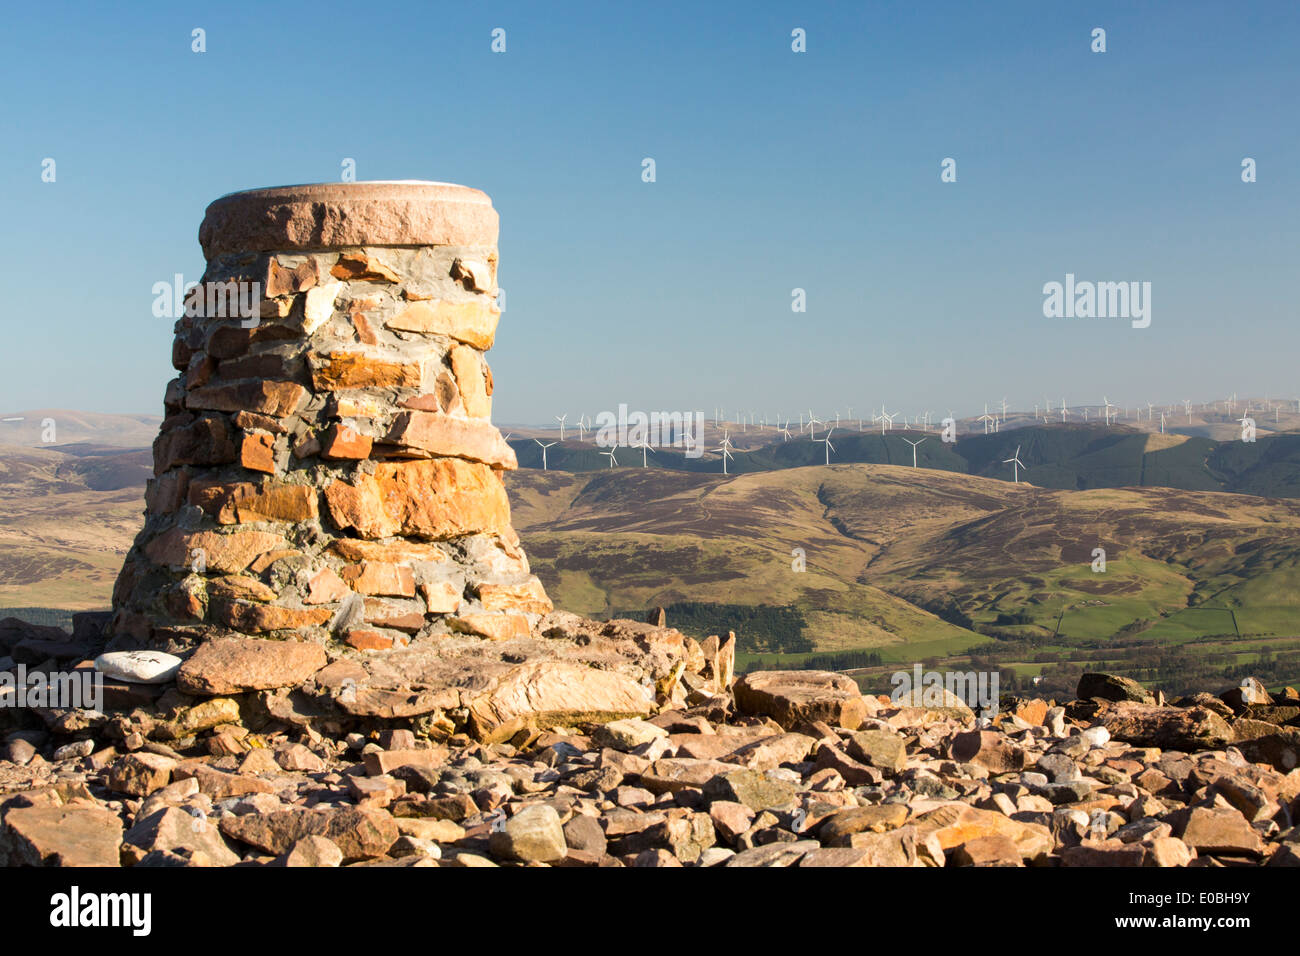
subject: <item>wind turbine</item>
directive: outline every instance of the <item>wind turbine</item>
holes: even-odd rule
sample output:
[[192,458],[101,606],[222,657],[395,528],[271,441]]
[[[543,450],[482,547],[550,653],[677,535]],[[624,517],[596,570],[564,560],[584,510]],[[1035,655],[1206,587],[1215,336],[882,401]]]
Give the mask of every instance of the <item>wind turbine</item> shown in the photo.
[[879,419],[881,426],[881,434],[884,435],[887,423],[890,430],[893,428],[893,420],[899,413],[890,414],[886,412],[885,407],[882,402],[881,413],[880,411]]
[[580,432],[580,441],[585,440],[585,432],[588,427],[584,421],[584,416],[580,416],[576,426]]
[[1109,409],[1113,407],[1118,407],[1109,402],[1107,397],[1103,396],[1104,403],[1105,421],[1106,425],[1110,425],[1110,418]]
[[564,439],[564,429],[565,421],[567,418],[567,413],[562,416],[554,416],[559,423],[560,433],[560,439],[561,443]]
[[732,445],[727,434],[724,430],[724,436],[718,448],[722,453],[723,475],[727,474],[727,461],[733,457],[730,452]]
[[613,468],[617,463],[615,453],[618,446],[616,444],[612,446],[610,451],[605,452],[601,452],[601,454],[607,456],[610,460],[609,468]]
[[832,426],[828,431],[825,438],[812,440],[819,442],[824,442],[826,446],[826,453],[825,464],[829,465],[829,453],[834,450],[834,446],[830,443],[830,436],[833,432],[834,428]]
[[547,471],[547,449],[557,443],[556,442],[544,443],[537,439],[533,440],[541,447],[543,456],[543,470]]
[[1018,458],[1020,447],[1018,444],[1015,455],[1011,459],[1003,460],[1003,463],[1013,463],[1014,475],[1015,483],[1018,483],[1018,467],[1026,467]]
[[647,442],[638,442],[632,444],[632,448],[640,448],[643,452],[643,468],[647,467],[647,462],[646,460],[647,452],[654,453],[649,451],[650,447]]
[[987,402],[984,407],[984,414],[976,420],[984,422],[984,433],[989,434],[989,423],[997,420],[988,414]]
[[928,439],[924,438],[914,442],[905,438],[903,440],[913,447],[913,468],[917,468],[917,447],[918,445]]
[[1165,413],[1166,412],[1162,411],[1161,416],[1161,433],[1164,434],[1165,432]]
[[808,430],[810,434],[811,440],[816,440],[815,435],[815,426],[824,423],[812,416],[811,409],[809,415]]
[[788,442],[790,439],[790,432],[788,428],[789,421],[787,419],[786,425],[778,428],[779,432],[784,435],[784,441]]

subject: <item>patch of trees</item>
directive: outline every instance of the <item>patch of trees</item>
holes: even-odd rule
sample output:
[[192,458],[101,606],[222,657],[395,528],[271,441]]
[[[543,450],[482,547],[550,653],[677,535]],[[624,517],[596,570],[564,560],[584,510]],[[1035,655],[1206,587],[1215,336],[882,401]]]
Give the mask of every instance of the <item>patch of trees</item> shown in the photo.
[[[703,602],[678,602],[666,607],[668,625],[700,641],[713,634],[724,638],[729,630],[736,633],[737,651],[748,653],[806,653],[814,650],[812,642],[805,634],[807,623],[801,611],[790,606],[720,604]],[[644,619],[645,611],[615,611],[611,616]]]

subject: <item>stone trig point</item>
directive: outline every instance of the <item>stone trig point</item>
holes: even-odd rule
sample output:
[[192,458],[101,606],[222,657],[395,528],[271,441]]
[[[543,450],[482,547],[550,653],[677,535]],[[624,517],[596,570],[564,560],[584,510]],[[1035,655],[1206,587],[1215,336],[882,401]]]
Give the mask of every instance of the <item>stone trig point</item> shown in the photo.
[[[173,364],[179,373],[165,391],[166,416],[154,445],[155,476],[148,486],[146,518],[113,592],[112,645],[186,652],[215,637],[251,635],[373,650],[400,647],[418,635],[462,634],[497,640],[527,637],[552,604],[529,566],[512,525],[501,473],[516,466],[515,456],[491,421],[493,379],[486,357],[497,331],[498,216],[485,192],[430,181],[321,184],[260,189],[226,195],[208,207],[199,236],[207,262],[203,283],[174,329]],[[200,293],[215,283],[228,290],[257,290],[256,315],[210,314],[213,298]]]

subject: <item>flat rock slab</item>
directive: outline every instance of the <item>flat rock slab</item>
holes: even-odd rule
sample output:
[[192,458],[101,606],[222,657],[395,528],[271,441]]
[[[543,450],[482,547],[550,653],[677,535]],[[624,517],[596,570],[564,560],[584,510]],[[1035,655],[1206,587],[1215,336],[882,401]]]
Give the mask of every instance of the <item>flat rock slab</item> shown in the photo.
[[1019,822],[994,811],[984,810],[954,802],[922,814],[914,820],[918,833],[923,836],[931,834],[936,836],[943,850],[949,851],[971,840],[1000,834],[1009,837],[1016,846],[1025,861],[1033,861],[1045,857],[1053,848],[1053,839],[1048,827],[1037,824]]
[[757,671],[737,680],[734,691],[737,708],[743,713],[769,715],[786,730],[791,730],[803,723],[821,720],[829,724],[853,730],[858,728],[867,715],[866,704],[856,682],[842,674],[818,671]]
[[1135,745],[1187,752],[1223,748],[1234,740],[1234,731],[1222,717],[1205,707],[1163,707],[1127,701],[1111,704],[1099,711],[1096,718],[1098,723],[1107,730],[1112,738]]
[[15,808],[8,811],[0,828],[0,861],[9,866],[120,867],[120,849],[123,837],[122,825],[118,815],[108,810],[91,807],[60,806]]
[[493,245],[496,241],[500,221],[488,195],[474,188],[445,183],[409,181],[306,184],[244,191],[225,196],[210,204],[200,229],[200,242],[208,259],[227,252],[393,245]]
[[300,685],[328,663],[323,646],[314,643],[266,640],[253,638],[227,638],[205,642],[181,667],[177,675],[177,685],[183,692],[206,696],[214,696]]
[[303,838],[314,835],[324,837],[336,845],[343,855],[343,862],[347,863],[384,855],[400,835],[393,817],[381,811],[345,807],[337,809],[289,810],[222,818],[219,824],[222,833],[229,837],[277,856],[285,855]]
[[647,718],[653,710],[655,682],[669,676],[686,654],[684,639],[679,632],[626,621],[589,622],[558,611],[544,619],[537,632],[544,635],[489,641],[453,634],[418,639],[403,649],[340,658],[315,674],[307,689],[353,716],[387,719],[413,717],[464,708],[471,734],[484,741],[505,739],[528,723],[541,728],[584,721],[600,723],[627,718]]

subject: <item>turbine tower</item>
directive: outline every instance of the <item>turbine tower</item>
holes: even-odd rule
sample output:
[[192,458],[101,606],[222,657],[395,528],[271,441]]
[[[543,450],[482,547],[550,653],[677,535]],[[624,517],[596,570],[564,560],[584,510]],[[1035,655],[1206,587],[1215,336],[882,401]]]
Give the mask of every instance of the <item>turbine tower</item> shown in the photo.
[[1027,467],[1020,461],[1018,456],[1021,446],[1018,445],[1014,456],[1010,459],[1003,460],[1003,463],[1013,463],[1014,475],[1014,479],[1015,483],[1018,483],[1018,471],[1019,467]]
[[607,456],[610,460],[609,468],[613,468],[617,463],[615,453],[618,446],[615,444],[610,451],[605,452],[601,452],[601,454]]
[[903,440],[913,447],[913,468],[917,468],[917,447],[918,445],[928,439],[924,438],[917,441],[912,441],[905,438]]
[[537,439],[533,440],[541,447],[543,456],[543,469],[544,471],[548,470],[547,461],[547,449],[556,444],[556,442],[544,443]]
[[814,441],[820,442],[824,442],[826,447],[825,456],[825,464],[829,465],[829,453],[834,450],[834,446],[830,443],[830,435],[833,433],[834,429],[833,427],[828,430],[825,437],[821,439],[814,439]]
[[723,475],[727,474],[727,461],[733,457],[730,452],[732,445],[727,434],[724,430],[724,435],[718,449],[722,452]]
[[567,417],[567,414],[560,416],[554,416],[559,423],[560,436],[559,440],[564,442],[564,428]]

